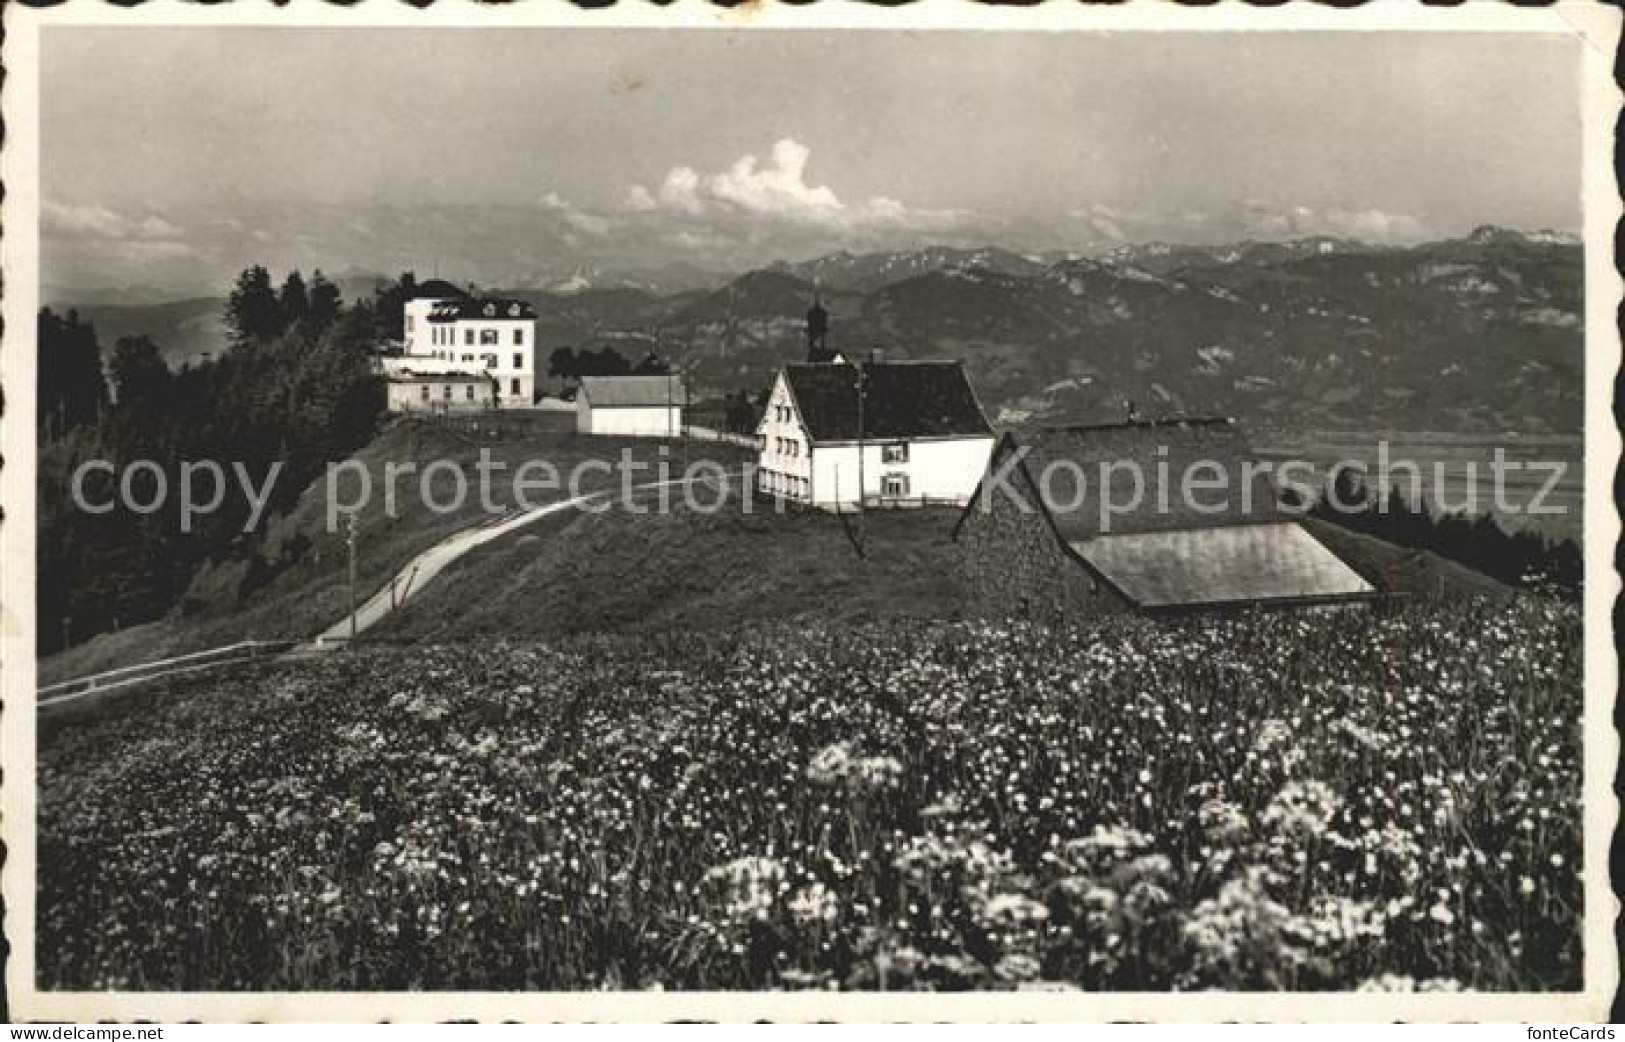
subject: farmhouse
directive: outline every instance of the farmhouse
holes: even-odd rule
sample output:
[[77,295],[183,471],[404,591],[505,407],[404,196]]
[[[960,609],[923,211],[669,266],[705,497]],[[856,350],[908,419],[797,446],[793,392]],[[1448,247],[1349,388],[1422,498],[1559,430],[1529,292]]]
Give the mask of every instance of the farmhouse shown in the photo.
[[788,365],[777,374],[758,430],[758,487],[774,496],[832,510],[857,508],[861,492],[863,506],[914,506],[931,503],[964,504],[982,475],[995,438],[961,364],[955,361],[875,361],[855,366],[841,362]]
[[577,428],[579,433],[639,437],[677,437],[683,432],[683,405],[686,400],[687,390],[682,378],[676,375],[582,377],[576,398]]
[[[484,407],[525,407],[533,404],[535,389],[535,313],[528,303],[514,299],[473,296],[446,282],[433,279],[419,286],[415,297],[405,303],[403,310],[404,353],[383,359],[383,367],[392,384],[398,378],[440,373],[457,373],[483,376],[495,393]],[[402,408],[412,412],[420,400],[412,390],[398,392],[392,387],[388,396],[393,409],[397,401],[413,403]]]
[[1006,435],[991,456],[985,481],[956,526],[955,539],[965,547],[966,580],[988,610],[1064,614],[1126,608],[1158,614],[1229,605],[1326,604],[1370,599],[1376,589],[1280,508],[1275,486],[1232,419],[1185,419],[1049,429]]

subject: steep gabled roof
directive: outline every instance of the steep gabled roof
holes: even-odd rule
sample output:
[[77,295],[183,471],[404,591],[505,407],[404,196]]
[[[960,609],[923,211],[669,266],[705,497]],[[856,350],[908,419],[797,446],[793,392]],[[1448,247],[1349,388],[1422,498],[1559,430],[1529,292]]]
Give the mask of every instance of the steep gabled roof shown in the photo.
[[681,407],[687,399],[684,384],[680,376],[643,375],[639,376],[618,376],[582,377],[580,384],[580,392],[592,407]]
[[992,432],[962,366],[958,361],[898,361],[867,363],[858,368],[848,364],[798,364],[785,367],[785,375],[807,434],[814,444],[854,441],[859,437],[858,371],[863,373],[862,437],[875,441],[923,438],[992,437]]
[[[1266,472],[1255,466],[1252,451],[1238,425],[1228,418],[1191,418],[1161,421],[1039,429],[1012,435],[1000,446],[999,458],[1018,444],[1028,450],[1022,462],[1035,482],[1047,481],[1047,504],[1059,533],[1068,540],[1084,539],[1101,533],[1124,534],[1266,522],[1280,519],[1277,494]],[[1224,480],[1223,489],[1206,489],[1200,482]],[[1188,472],[1195,486],[1187,497],[1182,486]]]

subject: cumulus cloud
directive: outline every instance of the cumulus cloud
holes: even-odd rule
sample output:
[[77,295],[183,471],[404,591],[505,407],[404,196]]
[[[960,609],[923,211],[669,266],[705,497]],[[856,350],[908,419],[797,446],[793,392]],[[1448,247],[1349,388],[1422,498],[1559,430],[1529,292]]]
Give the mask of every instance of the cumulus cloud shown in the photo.
[[662,213],[673,216],[720,218],[734,217],[823,228],[855,230],[878,225],[911,225],[934,231],[975,217],[962,211],[911,209],[895,198],[879,195],[857,203],[845,203],[828,185],[812,183],[808,178],[812,149],[791,137],[776,141],[765,159],[753,153],[741,156],[724,169],[705,175],[688,166],[673,167],[655,190],[636,183],[627,190],[626,209],[641,213]]

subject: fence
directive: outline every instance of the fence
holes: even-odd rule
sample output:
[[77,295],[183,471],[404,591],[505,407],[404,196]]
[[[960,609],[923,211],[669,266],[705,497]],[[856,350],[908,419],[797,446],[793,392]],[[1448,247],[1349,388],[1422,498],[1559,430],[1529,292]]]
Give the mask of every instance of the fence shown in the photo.
[[294,641],[251,641],[103,672],[42,687],[38,691],[38,709],[47,709],[67,704],[93,695],[99,695],[156,679],[249,660],[290,650],[296,645]]

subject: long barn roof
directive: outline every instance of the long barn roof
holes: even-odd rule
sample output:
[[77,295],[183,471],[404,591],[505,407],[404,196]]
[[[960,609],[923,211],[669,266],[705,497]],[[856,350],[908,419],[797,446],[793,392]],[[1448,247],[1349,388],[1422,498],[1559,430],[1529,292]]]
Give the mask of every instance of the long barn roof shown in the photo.
[[[1017,434],[1005,447],[1017,442],[1028,450],[1023,462],[1036,481],[1048,473],[1046,503],[1060,533],[1069,540],[1087,538],[1103,532],[1131,533],[1266,522],[1280,518],[1276,492],[1266,472],[1248,467],[1253,454],[1236,422],[1226,418],[1191,419],[1043,429]],[[1227,487],[1219,491],[1195,488],[1188,497],[1183,489],[1187,473],[1195,481],[1223,478]]]
[[1136,605],[1150,610],[1252,602],[1321,601],[1374,594],[1373,586],[1295,522],[1270,523],[1104,536],[1068,545]]
[[[1368,598],[1375,587],[1279,508],[1275,485],[1255,457],[1238,424],[1227,418],[1189,418],[1172,420],[1044,429],[1006,435],[989,465],[996,471],[1019,449],[1026,449],[1020,465],[1028,493],[1070,555],[1136,607],[1155,611],[1253,603],[1326,602]],[[982,496],[976,496],[965,512],[983,509]],[[1201,484],[1187,491],[1186,474]]]

